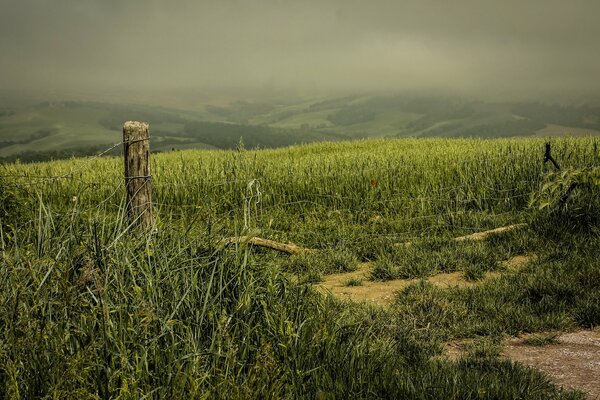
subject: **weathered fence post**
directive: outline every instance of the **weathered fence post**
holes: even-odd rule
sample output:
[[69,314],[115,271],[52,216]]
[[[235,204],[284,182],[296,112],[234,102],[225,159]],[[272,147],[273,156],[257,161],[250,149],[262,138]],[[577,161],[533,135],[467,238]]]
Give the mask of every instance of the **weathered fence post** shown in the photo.
[[123,125],[124,167],[124,173],[127,196],[126,205],[127,213],[131,223],[144,229],[152,227],[153,223],[152,212],[152,187],[150,163],[149,134],[149,126],[146,122],[128,121]]

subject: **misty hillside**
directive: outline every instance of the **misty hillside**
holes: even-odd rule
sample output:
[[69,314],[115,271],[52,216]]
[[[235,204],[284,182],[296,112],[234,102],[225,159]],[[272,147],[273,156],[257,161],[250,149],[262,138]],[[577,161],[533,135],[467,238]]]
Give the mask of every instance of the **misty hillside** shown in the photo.
[[416,97],[384,96],[361,97],[357,96],[328,99],[321,101],[280,106],[263,104],[238,103],[226,108],[208,107],[211,111],[232,120],[253,124],[260,124],[286,128],[315,129],[322,132],[332,132],[354,138],[380,136],[391,137],[479,137],[484,138],[526,136],[558,136],[600,134],[600,106],[573,106],[536,103],[493,103]]
[[400,96],[348,96],[313,100],[255,102],[239,101],[226,106],[208,105],[189,110],[152,106],[130,105],[76,101],[39,102],[26,104],[0,106],[0,157],[4,160],[38,161],[55,158],[94,154],[120,140],[122,123],[127,120],[143,120],[151,123],[152,147],[153,151],[165,151],[198,148],[228,149],[237,147],[241,140],[246,148],[270,148],[317,141],[332,141],[372,137],[475,137],[486,138],[528,136],[575,136],[600,134],[600,105],[565,105],[534,103],[492,103],[433,98]]
[[121,140],[121,131],[123,123],[128,120],[142,120],[151,123],[152,145],[153,151],[179,150],[192,148],[207,149],[212,148],[225,149],[238,147],[241,139],[245,146],[253,148],[281,147],[299,143],[343,139],[341,135],[331,132],[319,132],[315,130],[286,128],[240,123],[201,110],[193,111],[144,106],[72,101],[56,102],[43,101],[35,104],[16,107],[0,106],[0,159],[4,161],[36,161],[94,154]]

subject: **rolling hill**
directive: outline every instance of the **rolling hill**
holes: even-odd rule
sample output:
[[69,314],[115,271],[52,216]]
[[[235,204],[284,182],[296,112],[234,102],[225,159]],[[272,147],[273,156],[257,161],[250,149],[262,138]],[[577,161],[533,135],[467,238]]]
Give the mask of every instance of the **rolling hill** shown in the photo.
[[532,103],[492,103],[452,99],[406,96],[347,96],[343,97],[290,101],[238,101],[225,106],[207,105],[203,108],[182,109],[156,106],[80,101],[43,101],[20,103],[4,98],[0,101],[0,159],[4,161],[38,161],[55,158],[94,154],[120,140],[123,121],[139,119],[151,123],[152,151],[183,150],[193,148],[216,149],[228,149],[237,147],[241,140],[247,148],[270,148],[317,141],[333,141],[372,137],[478,137],[485,138],[527,136],[575,136],[600,134],[600,105],[567,105]]

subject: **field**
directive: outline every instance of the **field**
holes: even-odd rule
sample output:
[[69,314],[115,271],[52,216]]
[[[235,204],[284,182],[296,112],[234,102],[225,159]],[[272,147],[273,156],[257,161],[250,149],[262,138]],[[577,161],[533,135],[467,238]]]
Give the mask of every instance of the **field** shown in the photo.
[[[504,341],[519,335],[587,329],[600,325],[600,194],[597,137],[552,139],[552,155],[563,169],[558,173],[544,159],[543,139],[376,139],[321,143],[264,150],[190,150],[155,154],[152,160],[156,229],[143,234],[129,225],[124,210],[122,158],[106,157],[0,166],[0,249],[0,398],[359,398],[464,399],[485,398],[580,399],[584,393],[558,387],[547,375],[501,356]],[[354,301],[326,291],[328,281],[335,274],[365,271],[360,277],[346,280],[348,288],[403,281],[408,282],[382,303]],[[223,239],[240,236],[259,237],[310,249],[294,256],[242,242],[225,246]],[[457,237],[515,224],[527,224],[481,240],[455,241]],[[434,279],[450,274],[465,284],[437,285]],[[449,357],[445,349],[455,343],[467,343],[458,357]],[[318,123],[322,117],[315,109],[310,120]]]

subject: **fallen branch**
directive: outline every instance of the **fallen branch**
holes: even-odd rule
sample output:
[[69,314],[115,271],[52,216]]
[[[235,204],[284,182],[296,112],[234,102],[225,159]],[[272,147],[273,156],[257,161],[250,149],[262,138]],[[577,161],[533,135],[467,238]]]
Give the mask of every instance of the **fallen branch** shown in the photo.
[[454,238],[455,241],[463,241],[467,240],[478,241],[483,240],[492,235],[511,231],[527,226],[527,224],[521,223],[493,229],[491,230],[480,232],[464,236]]
[[[241,236],[222,239],[219,243],[224,246],[235,244],[249,244],[272,249],[294,255],[306,252],[312,250],[290,243],[286,244],[263,238],[250,236]],[[457,237],[452,240],[457,241],[464,241],[468,240],[477,241],[483,240],[492,235],[512,231],[527,226],[525,223],[521,223],[493,229],[464,236]],[[404,243],[398,243],[394,246],[411,246],[413,242],[406,242]]]
[[304,248],[291,243],[287,244],[278,242],[272,240],[249,236],[241,236],[239,237],[232,237],[223,239],[220,243],[223,245],[238,244],[251,244],[257,246],[269,248],[290,254],[299,254],[310,250],[311,249]]
[[[479,241],[483,240],[492,235],[511,231],[527,226],[524,222],[519,224],[517,224],[496,228],[491,230],[479,232],[467,235],[454,238],[452,240],[460,242],[469,240],[472,241]],[[412,245],[414,242],[405,242],[403,243],[396,243],[395,246],[403,246],[407,247]]]

